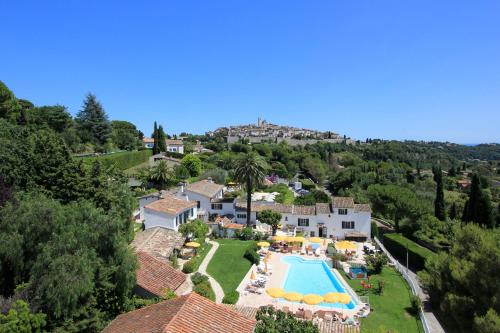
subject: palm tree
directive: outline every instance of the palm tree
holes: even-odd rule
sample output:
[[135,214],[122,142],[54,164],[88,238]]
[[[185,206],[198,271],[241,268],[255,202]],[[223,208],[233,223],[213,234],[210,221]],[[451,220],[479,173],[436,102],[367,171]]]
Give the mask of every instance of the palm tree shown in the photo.
[[172,172],[170,168],[165,161],[160,161],[151,169],[149,177],[158,187],[158,190],[162,190],[164,186],[171,178]]
[[263,158],[254,152],[250,152],[243,155],[237,160],[236,165],[234,172],[234,176],[237,181],[245,186],[247,193],[247,207],[246,222],[247,226],[250,226],[251,204],[251,194],[253,187],[260,184],[264,181],[265,177],[265,172],[267,168],[267,164]]

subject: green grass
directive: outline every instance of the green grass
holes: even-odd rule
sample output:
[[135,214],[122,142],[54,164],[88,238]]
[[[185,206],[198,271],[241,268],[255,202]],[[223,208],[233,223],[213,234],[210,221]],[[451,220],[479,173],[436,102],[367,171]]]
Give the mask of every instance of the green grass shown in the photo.
[[94,157],[76,157],[77,159],[81,159],[86,166],[90,167],[96,159],[105,165],[114,165],[121,170],[125,170],[148,161],[150,156],[152,156],[152,151],[148,149],[149,150],[133,151],[124,151],[111,154]]
[[[382,273],[371,276],[370,281],[374,288],[366,292],[362,288],[359,280],[352,280],[347,277],[344,272],[340,272],[349,285],[361,296],[369,296],[370,305],[373,310],[366,318],[362,318],[361,331],[368,333],[374,332],[411,333],[424,332],[420,320],[408,313],[406,309],[411,307],[410,299],[411,290],[402,276],[392,268],[384,267]],[[382,295],[377,295],[374,289],[377,285],[378,279],[385,282],[384,290]]]
[[226,294],[236,289],[251,266],[251,263],[243,257],[245,251],[250,243],[255,241],[244,241],[232,239],[221,239],[216,241],[219,243],[219,247],[207,267],[207,271],[221,286],[225,294]]
[[267,187],[264,191],[269,193],[276,192],[280,193],[280,194],[276,196],[276,202],[284,204],[293,204],[294,202],[294,195],[292,191],[290,190],[286,184],[274,184],[274,185]]

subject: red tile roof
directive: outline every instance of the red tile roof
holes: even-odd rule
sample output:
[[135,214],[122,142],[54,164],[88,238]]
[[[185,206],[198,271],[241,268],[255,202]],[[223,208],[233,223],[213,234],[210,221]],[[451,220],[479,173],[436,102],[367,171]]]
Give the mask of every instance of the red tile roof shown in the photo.
[[335,208],[354,208],[354,199],[351,197],[333,197],[333,199],[332,206]]
[[168,289],[175,291],[185,282],[186,278],[185,274],[175,269],[167,263],[154,257],[146,252],[139,252],[137,254],[139,266],[136,272],[136,284],[149,292],[158,296],[163,296]]
[[205,180],[198,181],[187,185],[185,190],[195,193],[200,194],[206,197],[212,198],[216,195],[222,190],[223,190],[224,186],[205,179]]
[[222,305],[219,305],[195,293],[191,293],[174,299],[161,302],[144,308],[120,315],[114,320],[104,329],[103,333],[121,333],[125,332],[134,333],[250,333],[254,331],[255,321],[246,317]]
[[355,204],[355,212],[371,212],[371,208],[369,204]]
[[180,146],[183,145],[183,141],[182,140],[170,139],[166,139],[166,144],[169,145],[176,145]]
[[144,144],[145,143],[154,143],[154,139],[153,138],[145,137],[143,139]]

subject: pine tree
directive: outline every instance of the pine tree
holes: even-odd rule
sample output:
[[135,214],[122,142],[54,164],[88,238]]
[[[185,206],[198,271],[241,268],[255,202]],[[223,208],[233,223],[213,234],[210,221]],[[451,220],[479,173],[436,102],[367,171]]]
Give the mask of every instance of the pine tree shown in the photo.
[[442,172],[440,168],[436,168],[435,172],[434,177],[436,181],[436,196],[434,204],[435,208],[435,217],[442,221],[446,220],[446,215],[444,197],[443,187]]
[[160,152],[158,142],[158,130],[156,120],[154,123],[154,128],[153,135],[152,135],[154,140],[153,149],[153,155],[155,155],[159,153]]
[[490,196],[489,191],[487,188],[482,189],[482,185],[487,186],[487,183],[481,184],[481,178],[475,173],[472,177],[469,199],[467,202],[467,208],[465,212],[464,220],[467,222],[475,222],[488,227],[492,227],[494,223],[493,216],[493,210]]
[[166,152],[167,149],[166,144],[166,136],[162,126],[161,124],[158,129],[158,133],[157,137],[158,139],[158,143],[159,151],[164,152]]
[[95,95],[89,93],[86,97],[83,108],[77,115],[75,119],[79,130],[89,136],[93,142],[98,144],[103,145],[111,135],[111,126],[107,116],[101,104],[97,100]]

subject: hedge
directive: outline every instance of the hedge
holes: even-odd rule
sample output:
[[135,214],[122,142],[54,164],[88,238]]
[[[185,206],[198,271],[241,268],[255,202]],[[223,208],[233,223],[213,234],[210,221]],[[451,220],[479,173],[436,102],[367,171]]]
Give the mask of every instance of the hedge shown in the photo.
[[405,237],[401,234],[395,233],[390,234],[384,234],[383,243],[387,250],[403,264],[406,264],[406,250],[408,245],[408,259],[409,265],[417,271],[423,270],[425,266],[425,262],[427,258],[437,255],[435,253],[421,246],[409,239]]
[[227,304],[236,304],[239,298],[239,294],[238,291],[234,290],[225,295],[222,301],[222,303]]
[[142,163],[147,162],[152,155],[152,150],[142,150],[140,151],[132,151],[122,152],[106,155],[94,157],[83,157],[81,158],[86,165],[91,165],[95,160],[99,160],[103,164],[106,166],[114,165],[121,170],[125,170],[133,167]]

